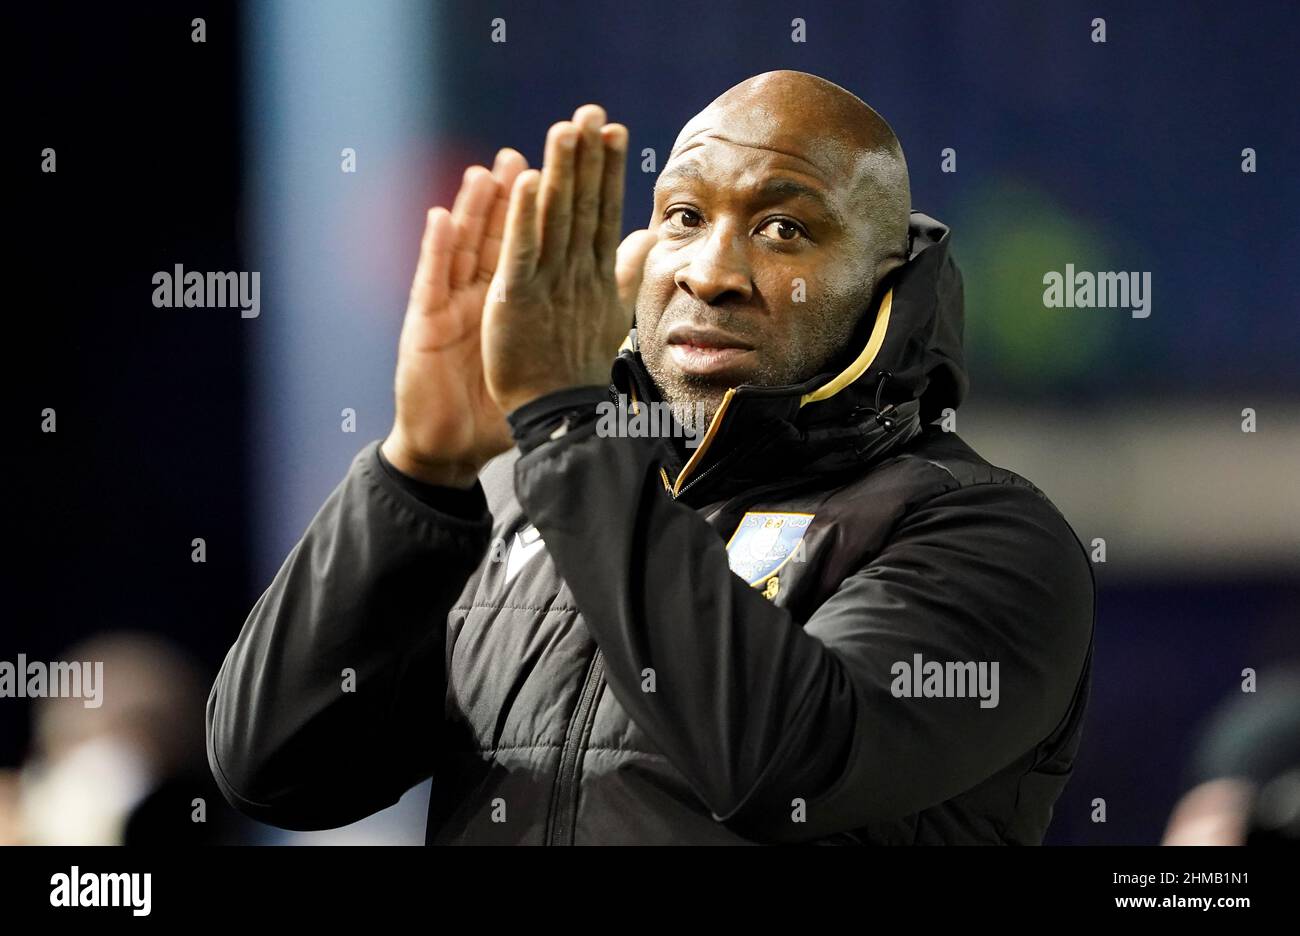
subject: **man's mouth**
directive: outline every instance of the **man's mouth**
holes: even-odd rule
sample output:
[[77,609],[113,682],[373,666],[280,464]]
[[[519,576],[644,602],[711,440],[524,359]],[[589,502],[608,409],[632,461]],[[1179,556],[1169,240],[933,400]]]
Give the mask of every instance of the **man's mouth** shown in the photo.
[[738,360],[754,351],[753,346],[738,337],[718,328],[680,323],[671,328],[667,335],[668,352],[674,364],[684,373],[703,376],[721,373],[732,368]]

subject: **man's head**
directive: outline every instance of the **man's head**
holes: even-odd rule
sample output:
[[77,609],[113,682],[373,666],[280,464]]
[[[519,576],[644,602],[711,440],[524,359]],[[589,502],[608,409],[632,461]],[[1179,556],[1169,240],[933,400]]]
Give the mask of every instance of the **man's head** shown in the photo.
[[802,381],[818,373],[839,352],[874,295],[877,282],[906,260],[910,197],[906,166],[900,146],[889,124],[861,100],[829,81],[802,72],[776,71],[752,77],[723,93],[683,128],[658,179],[650,227],[660,238],[648,258],[636,310],[637,337],[646,367],[681,422],[695,429],[695,403],[711,418],[727,388],[744,383],[773,386]]

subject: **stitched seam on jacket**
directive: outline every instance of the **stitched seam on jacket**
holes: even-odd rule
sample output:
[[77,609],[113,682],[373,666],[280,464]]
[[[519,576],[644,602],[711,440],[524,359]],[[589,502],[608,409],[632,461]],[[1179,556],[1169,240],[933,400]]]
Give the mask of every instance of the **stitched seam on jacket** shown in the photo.
[[[564,747],[563,742],[542,742],[538,743],[509,745],[491,748],[457,749],[448,753],[490,755],[494,756],[498,753],[525,750],[556,749]],[[626,754],[655,759],[667,762],[668,758],[661,754],[630,748],[622,748],[607,746],[588,746],[583,748],[583,753],[595,753]]]
[[565,612],[576,612],[580,613],[580,609],[574,606],[563,606],[543,607],[525,606],[506,604],[475,603],[470,605],[453,607],[451,612],[468,612],[475,609],[494,610],[513,610],[548,613]]

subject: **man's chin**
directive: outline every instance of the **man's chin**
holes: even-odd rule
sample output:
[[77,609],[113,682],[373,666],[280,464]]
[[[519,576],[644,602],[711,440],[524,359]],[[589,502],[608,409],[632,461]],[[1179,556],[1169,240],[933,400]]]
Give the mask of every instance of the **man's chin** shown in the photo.
[[708,427],[719,408],[729,386],[710,388],[703,388],[690,384],[676,383],[665,396],[669,402],[675,419],[686,429],[702,431]]
[[700,435],[708,428],[718,408],[717,403],[698,400],[684,400],[680,399],[671,403],[671,409],[675,420],[688,432]]
[[647,367],[664,400],[670,404],[675,419],[686,429],[703,431],[708,426],[719,407],[728,389],[750,381],[749,369],[732,373],[704,376],[684,371],[673,364],[668,355],[663,355],[653,365],[647,360]]

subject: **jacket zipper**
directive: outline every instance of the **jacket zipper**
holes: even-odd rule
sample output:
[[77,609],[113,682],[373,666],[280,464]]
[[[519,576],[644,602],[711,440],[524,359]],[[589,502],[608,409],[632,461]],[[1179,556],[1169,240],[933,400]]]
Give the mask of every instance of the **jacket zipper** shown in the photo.
[[545,840],[547,845],[570,845],[574,843],[581,759],[589,740],[594,720],[595,706],[604,672],[604,658],[598,647],[589,666],[580,697],[567,730],[552,795]]
[[725,455],[689,481],[673,495],[674,501],[678,499],[722,467],[730,464],[757,446],[758,439]]

